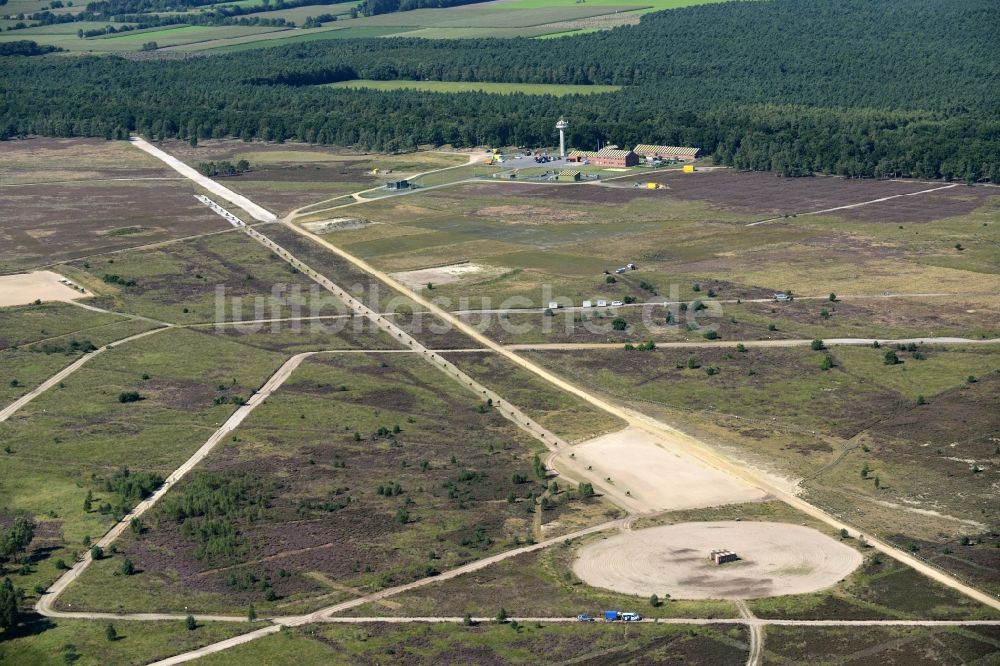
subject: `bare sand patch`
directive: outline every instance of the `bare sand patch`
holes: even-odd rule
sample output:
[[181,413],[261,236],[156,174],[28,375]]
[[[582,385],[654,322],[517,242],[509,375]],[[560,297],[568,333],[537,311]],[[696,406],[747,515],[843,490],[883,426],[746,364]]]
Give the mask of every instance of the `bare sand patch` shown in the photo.
[[303,223],[302,226],[309,231],[320,235],[339,231],[360,229],[370,224],[367,220],[360,218],[341,217],[312,222]]
[[[574,573],[588,584],[625,593],[646,596],[655,593],[681,599],[748,599],[814,592],[831,586],[848,575],[863,562],[863,557],[855,550],[811,528],[786,523],[721,521],[684,523],[622,533],[581,548],[573,567]],[[715,565],[708,558],[712,549],[728,549],[740,556],[738,561]]]
[[602,486],[613,488],[615,497],[636,511],[656,511],[689,509],[763,500],[767,496],[764,492],[709,466],[674,448],[670,442],[656,438],[646,431],[632,426],[616,432],[601,436],[573,447],[571,460],[562,454],[555,466],[587,471],[590,476],[603,480]]
[[439,285],[456,282],[469,275],[484,273],[484,267],[474,263],[464,262],[463,263],[389,274],[395,279],[401,282],[411,289],[419,291],[429,283]]
[[43,301],[67,301],[84,298],[93,295],[85,290],[74,289],[60,280],[67,280],[62,275],[49,271],[38,271],[29,273],[0,276],[0,307],[5,307],[28,304],[39,299]]

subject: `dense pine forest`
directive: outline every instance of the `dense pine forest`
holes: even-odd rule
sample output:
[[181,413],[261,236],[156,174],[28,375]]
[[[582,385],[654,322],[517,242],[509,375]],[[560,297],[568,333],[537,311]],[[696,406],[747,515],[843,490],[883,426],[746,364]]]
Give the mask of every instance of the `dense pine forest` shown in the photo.
[[[571,124],[569,139],[574,146],[591,147],[600,141],[696,145],[728,165],[798,175],[820,172],[859,176],[911,176],[1000,181],[1000,29],[994,0],[841,0],[821,4],[812,0],[772,0],[706,5],[646,15],[639,25],[562,39],[457,40],[377,39],[320,41],[256,51],[190,59],[138,61],[116,57],[16,56],[0,58],[0,138],[32,134],[121,138],[134,131],[154,137],[300,140],[403,151],[423,143],[466,145],[552,144],[554,120],[562,114]],[[617,94],[566,97],[332,89],[317,85],[356,78],[603,84],[625,85]]]

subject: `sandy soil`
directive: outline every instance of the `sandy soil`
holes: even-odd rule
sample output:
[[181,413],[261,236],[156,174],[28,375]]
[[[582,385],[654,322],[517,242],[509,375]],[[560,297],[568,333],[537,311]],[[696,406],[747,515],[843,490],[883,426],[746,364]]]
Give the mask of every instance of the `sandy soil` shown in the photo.
[[32,303],[37,299],[44,301],[66,301],[84,298],[92,296],[88,291],[79,291],[59,282],[64,277],[51,271],[37,271],[30,273],[0,276],[0,307],[5,307]]
[[303,223],[303,227],[314,233],[321,234],[331,233],[336,231],[360,229],[368,225],[368,221],[360,218],[340,217],[320,221]]
[[[727,598],[759,598],[812,592],[829,587],[845,577],[862,563],[863,558],[857,551],[811,528],[784,523],[723,521],[687,523],[626,532],[583,547],[572,567],[576,575],[589,584],[625,593],[647,596],[654,593],[684,599]],[[734,551],[742,559],[721,565],[710,563],[708,553],[718,547]]]
[[587,474],[604,480],[603,487],[610,484],[605,480],[610,477],[615,494],[635,511],[655,511],[689,509],[760,500],[765,499],[765,493],[704,464],[690,456],[674,450],[668,442],[657,439],[647,432],[634,426],[596,438],[574,447],[572,460],[561,455],[556,467],[561,468],[565,465],[578,470],[591,468]]
[[411,289],[419,291],[429,283],[438,285],[456,282],[469,275],[482,273],[485,269],[479,265],[471,263],[463,263],[444,266],[389,274],[395,279],[401,282]]

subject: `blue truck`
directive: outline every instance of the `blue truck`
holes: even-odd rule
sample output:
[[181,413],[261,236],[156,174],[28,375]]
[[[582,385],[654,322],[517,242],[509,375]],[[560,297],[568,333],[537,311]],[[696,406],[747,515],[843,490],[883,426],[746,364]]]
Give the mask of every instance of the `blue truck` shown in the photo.
[[637,622],[642,620],[642,616],[638,613],[632,612],[606,611],[604,613],[604,620],[607,622],[623,621],[624,622]]

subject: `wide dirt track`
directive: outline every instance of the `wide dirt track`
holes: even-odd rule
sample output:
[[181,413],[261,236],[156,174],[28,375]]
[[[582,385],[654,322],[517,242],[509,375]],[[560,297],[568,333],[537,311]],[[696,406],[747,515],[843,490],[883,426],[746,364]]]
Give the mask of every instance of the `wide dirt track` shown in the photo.
[[[666,594],[679,599],[747,599],[806,593],[824,589],[842,579],[861,564],[863,559],[860,553],[811,528],[784,523],[723,521],[684,523],[622,533],[583,548],[573,566],[574,573],[588,584],[635,595]],[[727,549],[739,554],[740,561],[719,565],[711,563],[708,556],[712,549]]]

